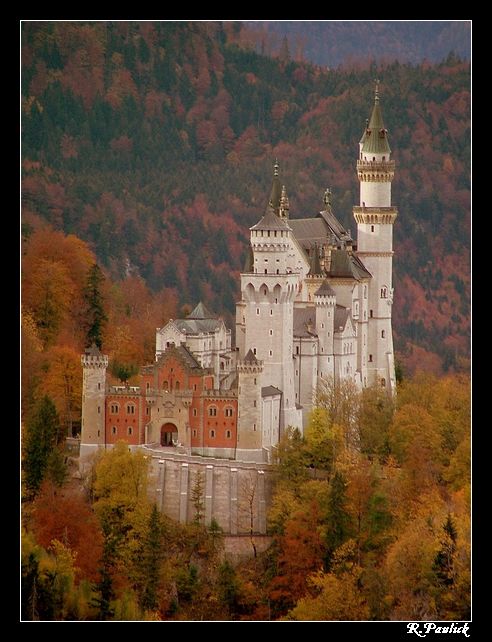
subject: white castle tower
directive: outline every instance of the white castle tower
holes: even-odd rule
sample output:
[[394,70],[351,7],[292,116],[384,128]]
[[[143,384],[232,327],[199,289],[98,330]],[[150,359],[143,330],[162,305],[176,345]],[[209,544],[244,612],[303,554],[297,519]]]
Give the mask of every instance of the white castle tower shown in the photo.
[[394,393],[396,383],[395,374],[391,318],[393,297],[392,276],[392,256],[393,225],[397,215],[397,209],[391,205],[391,185],[394,175],[395,163],[391,158],[391,151],[388,143],[387,132],[384,126],[379,99],[377,83],[372,114],[359,144],[359,157],[357,163],[357,172],[360,183],[360,205],[353,208],[354,217],[357,223],[357,254],[372,275],[367,305],[368,311],[368,326],[367,369],[368,385],[375,384],[385,387]]
[[[294,377],[292,362],[294,300],[300,288],[301,276],[292,266],[292,231],[288,223],[288,200],[278,178],[278,164],[275,164],[274,179],[270,199],[264,217],[251,228],[252,259],[249,272],[241,274],[242,301],[238,304],[236,321],[239,352],[239,359],[244,359],[245,349],[251,349],[255,357],[263,363],[262,381],[264,386],[274,386],[282,392],[281,415],[280,419],[281,427],[293,426],[302,429],[302,414],[296,407]],[[281,203],[276,213],[274,203]]]
[[94,343],[81,357],[81,361],[83,368],[82,413],[81,431],[80,458],[81,462],[105,444],[105,397],[106,371],[108,364],[108,357],[102,354]]

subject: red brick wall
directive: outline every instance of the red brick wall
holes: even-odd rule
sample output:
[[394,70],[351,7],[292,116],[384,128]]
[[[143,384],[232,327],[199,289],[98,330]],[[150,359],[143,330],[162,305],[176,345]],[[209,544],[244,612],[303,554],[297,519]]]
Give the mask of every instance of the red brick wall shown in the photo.
[[[131,395],[110,395],[106,396],[106,425],[105,429],[106,435],[106,443],[113,444],[121,440],[125,441],[129,444],[136,445],[140,444],[139,435],[140,409],[141,399],[139,396]],[[111,405],[118,405],[119,409],[119,413],[111,413]],[[134,413],[128,412],[128,404],[134,406]],[[142,427],[142,443],[144,440],[144,431]],[[116,434],[113,434],[113,427],[116,427]],[[129,434],[129,428],[131,428],[131,434]],[[146,424],[144,416],[144,426]]]
[[[232,448],[236,447],[237,433],[237,399],[214,399],[204,399],[204,428],[203,445],[207,447],[224,448]],[[232,409],[232,416],[226,416],[225,412],[226,408]],[[210,409],[216,409],[216,415],[210,415]],[[230,432],[230,437],[226,437],[228,429]],[[212,431],[214,431],[214,436],[212,436]]]

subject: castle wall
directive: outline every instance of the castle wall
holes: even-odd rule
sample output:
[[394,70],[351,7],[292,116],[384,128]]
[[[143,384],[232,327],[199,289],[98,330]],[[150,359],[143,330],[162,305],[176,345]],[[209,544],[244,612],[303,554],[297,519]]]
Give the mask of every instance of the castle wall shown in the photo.
[[266,534],[266,517],[272,496],[272,468],[267,464],[259,464],[183,455],[172,455],[142,445],[141,449],[150,459],[150,466],[148,491],[150,500],[155,501],[159,509],[170,517],[183,523],[194,521],[195,513],[192,498],[192,492],[198,473],[202,475],[205,524],[209,525],[212,518],[216,520],[226,534],[239,535],[249,533],[251,516],[253,517],[253,532],[260,534]]

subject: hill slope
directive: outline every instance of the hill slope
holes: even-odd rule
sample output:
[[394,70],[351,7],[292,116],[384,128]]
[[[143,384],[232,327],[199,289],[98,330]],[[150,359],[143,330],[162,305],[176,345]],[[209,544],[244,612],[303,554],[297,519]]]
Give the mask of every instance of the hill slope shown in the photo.
[[469,232],[470,66],[453,56],[441,64],[403,65],[398,63],[365,69],[328,71],[310,65],[269,58],[238,47],[242,26],[231,23],[23,23],[22,57],[23,219],[25,236],[43,224],[75,234],[88,242],[114,279],[138,272],[154,291],[176,291],[182,304],[204,299],[209,307],[230,317],[238,294],[239,274],[247,247],[248,229],[262,216],[270,188],[273,158],[277,155],[290,199],[292,216],[309,216],[320,209],[324,189],[330,185],[334,194],[334,209],[343,223],[354,230],[351,208],[359,199],[355,165],[358,141],[371,106],[374,74],[382,77],[381,96],[386,125],[397,166],[393,194],[400,213],[395,229],[395,344],[410,369],[421,364],[435,370],[463,365],[469,355]]

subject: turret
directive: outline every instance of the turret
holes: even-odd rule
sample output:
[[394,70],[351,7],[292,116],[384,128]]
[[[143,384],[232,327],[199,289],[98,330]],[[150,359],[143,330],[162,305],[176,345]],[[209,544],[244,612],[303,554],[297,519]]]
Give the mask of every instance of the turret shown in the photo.
[[96,345],[92,344],[81,357],[81,363],[83,368],[82,413],[80,455],[81,466],[88,457],[100,447],[105,446],[105,403],[106,371],[108,364],[108,356],[102,354]]
[[238,399],[237,449],[236,458],[248,461],[262,461],[262,446],[261,405],[262,399],[261,394],[263,366],[263,361],[258,360],[250,348],[243,360],[237,362],[237,367],[239,392]]
[[319,339],[318,362],[318,376],[326,379],[333,376],[334,372],[333,344],[334,332],[334,314],[336,303],[336,295],[334,290],[329,284],[325,279],[314,294],[315,308],[316,332]]

